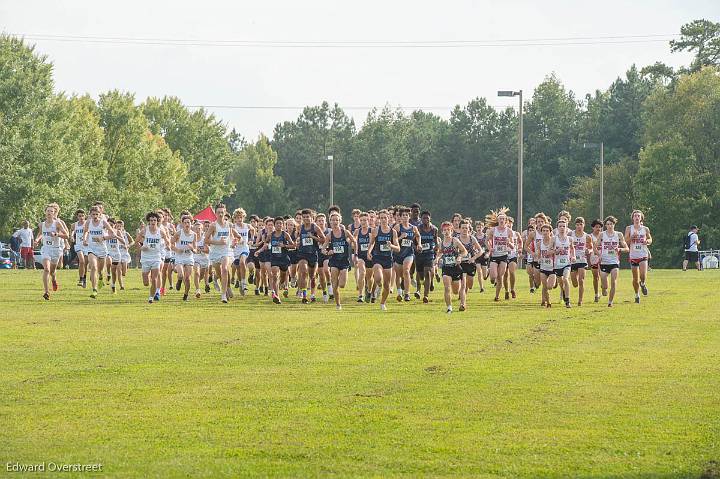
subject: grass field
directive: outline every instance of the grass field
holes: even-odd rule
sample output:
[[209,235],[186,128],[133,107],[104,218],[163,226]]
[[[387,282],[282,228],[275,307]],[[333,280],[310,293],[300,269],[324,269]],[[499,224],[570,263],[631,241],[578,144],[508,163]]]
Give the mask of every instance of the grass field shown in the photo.
[[720,272],[651,271],[650,294],[641,305],[633,305],[629,270],[622,270],[616,308],[589,303],[581,308],[545,310],[536,305],[540,299],[523,288],[517,300],[493,305],[491,294],[471,292],[468,312],[446,315],[437,290],[432,305],[389,303],[390,312],[381,315],[376,305],[347,304],[341,313],[321,304],[302,305],[290,300],[279,307],[255,296],[222,305],[215,293],[183,305],[175,291],[159,304],[148,305],[136,271],[129,272],[129,290],[112,297],[104,288],[96,302],[75,285],[76,271],[60,273],[62,288],[50,302],[43,301],[39,272],[0,271],[0,476],[19,476],[6,470],[6,463],[102,463],[102,473],[86,477],[401,476],[648,478],[720,477],[720,328],[718,292]]

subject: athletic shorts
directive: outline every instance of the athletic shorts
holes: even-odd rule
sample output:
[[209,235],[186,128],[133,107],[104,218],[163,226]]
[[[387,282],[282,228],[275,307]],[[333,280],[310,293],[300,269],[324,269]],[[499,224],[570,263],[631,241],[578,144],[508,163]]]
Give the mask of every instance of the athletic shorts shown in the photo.
[[298,254],[297,250],[292,250],[288,251],[288,257],[289,255],[291,265],[296,265],[298,262],[299,261]]
[[346,255],[340,258],[335,258],[334,255],[329,258],[329,268],[335,268],[341,270],[350,268],[349,260]]
[[88,248],[83,246],[80,242],[80,244],[76,243],[73,247],[73,248],[76,253],[77,254],[81,253],[86,255],[87,253]]
[[582,268],[582,269],[586,269],[588,267],[587,263],[573,263],[571,266],[571,271],[576,271]]
[[308,253],[298,252],[297,255],[298,262],[303,260],[306,261],[309,267],[314,267],[316,266],[318,262],[318,258],[317,253]]
[[199,266],[201,268],[206,268],[209,266],[209,262],[208,257],[206,254],[200,254],[194,256],[195,265]]
[[33,256],[33,251],[32,247],[21,247],[20,253],[22,257]]
[[289,261],[280,261],[272,260],[274,261],[270,261],[271,267],[276,267],[280,269],[280,271],[284,271],[282,272],[288,271],[289,267]]
[[319,252],[318,253],[318,263],[322,266],[323,266],[325,261],[329,261],[330,260],[330,256],[329,255],[325,255]]
[[517,264],[518,262],[518,260],[517,255],[516,257],[508,258],[507,262],[509,263],[513,262]]
[[92,254],[101,259],[107,257],[108,253],[106,246],[104,243],[100,245],[96,246],[94,242],[89,242],[89,245],[87,249],[87,255]]
[[42,260],[48,260],[52,263],[57,263],[63,255],[62,254],[62,250],[59,248],[55,248],[44,246],[41,249],[41,256]]
[[611,273],[613,269],[615,269],[619,268],[619,264],[600,264],[600,270],[605,273]]
[[532,261],[531,264],[532,267],[537,270],[540,270],[540,266],[539,262],[535,261]]
[[228,252],[218,252],[212,253],[212,252],[208,255],[208,259],[210,263],[214,265],[215,264],[221,263],[226,258],[231,258],[231,254]]
[[373,256],[372,262],[374,267],[374,265],[380,265],[384,269],[391,269],[393,261],[391,257],[387,256]]
[[487,255],[484,254],[477,258],[476,257],[475,263],[480,265],[483,266],[488,266],[488,263],[489,259]]
[[131,258],[129,253],[127,252],[122,252],[120,258],[120,262],[129,264],[131,262]]
[[464,262],[459,264],[463,273],[469,275],[467,276],[474,277],[476,274],[476,267],[474,263],[466,262]]
[[193,266],[195,262],[193,256],[186,257],[176,256],[174,260],[174,264],[176,265],[189,266]]
[[120,262],[121,258],[121,253],[118,251],[110,251],[108,254],[113,264],[117,264]]
[[393,262],[398,265],[403,265],[405,261],[405,259],[409,258],[413,258],[414,260],[414,254],[411,253],[404,256],[397,255],[393,255]]
[[564,276],[564,274],[571,266],[569,265],[562,268],[555,268],[554,271],[555,274],[560,277]]
[[433,269],[434,257],[430,256],[421,256],[419,255],[415,257],[415,263],[416,271],[420,272],[424,272],[425,269]]
[[495,263],[498,264],[503,263],[507,263],[508,261],[508,257],[507,255],[503,255],[503,256],[492,257],[491,256],[490,261]]
[[630,263],[631,267],[635,268],[640,266],[640,263],[649,261],[648,260],[647,256],[642,258],[632,258],[630,259]]
[[699,260],[699,253],[696,251],[685,251],[685,260],[692,262],[698,262]]
[[458,265],[453,266],[447,267],[443,266],[442,271],[442,276],[449,276],[453,282],[462,280],[463,269]]
[[540,273],[546,276],[548,276],[556,274],[554,270],[550,271],[545,271],[547,270],[540,269]]
[[159,259],[155,260],[141,260],[141,268],[143,273],[145,273],[149,272],[154,269],[155,269],[159,270],[161,265],[161,261],[162,260]]

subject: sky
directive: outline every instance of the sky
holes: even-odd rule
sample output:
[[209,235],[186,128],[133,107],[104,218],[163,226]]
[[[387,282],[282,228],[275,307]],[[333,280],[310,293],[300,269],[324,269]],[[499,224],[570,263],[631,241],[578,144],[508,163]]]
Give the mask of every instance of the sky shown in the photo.
[[[659,61],[675,66],[688,64],[692,55],[669,52],[668,38],[679,33],[680,25],[701,17],[720,22],[720,0],[606,0],[602,2],[579,0],[546,1],[528,0],[482,1],[294,1],[278,0],[265,2],[180,0],[103,2],[84,0],[51,1],[25,0],[0,0],[0,32],[23,35],[53,62],[56,90],[98,97],[100,93],[113,89],[134,92],[139,103],[149,96],[177,95],[188,106],[203,105],[249,140],[263,133],[270,136],[276,123],[295,119],[301,112],[297,107],[335,101],[361,125],[371,106],[419,107],[447,118],[452,107],[482,96],[497,108],[517,104],[517,98],[497,98],[497,90],[523,90],[526,100],[547,75],[553,73],[578,97],[607,87],[634,63],[641,67]],[[220,108],[216,106],[251,107],[255,108]]]

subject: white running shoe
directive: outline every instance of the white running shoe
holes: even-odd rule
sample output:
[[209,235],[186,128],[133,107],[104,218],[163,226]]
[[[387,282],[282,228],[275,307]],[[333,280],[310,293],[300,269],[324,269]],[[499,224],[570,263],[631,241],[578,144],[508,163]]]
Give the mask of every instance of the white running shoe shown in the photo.
[[340,305],[336,305],[336,309],[337,311],[341,311],[342,310],[342,306]]
[[381,312],[382,311],[387,311],[387,308],[385,304],[384,303],[380,305]]

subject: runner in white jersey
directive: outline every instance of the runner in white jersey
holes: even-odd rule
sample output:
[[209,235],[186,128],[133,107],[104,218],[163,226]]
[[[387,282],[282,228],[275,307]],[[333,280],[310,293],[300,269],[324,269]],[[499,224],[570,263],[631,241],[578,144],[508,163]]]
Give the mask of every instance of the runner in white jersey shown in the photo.
[[106,241],[115,237],[115,232],[104,217],[100,207],[96,205],[90,208],[90,217],[85,224],[85,230],[83,236],[83,245],[87,247],[91,286],[92,286],[91,298],[96,299],[98,285],[102,286],[102,268],[104,267],[108,254]]
[[536,222],[535,217],[530,217],[528,221],[528,227],[522,234],[523,247],[522,250],[525,260],[525,268],[528,276],[530,292],[534,294],[535,287],[534,272],[535,268],[533,264],[534,257],[533,241],[529,240],[534,234]]
[[140,260],[143,282],[146,287],[149,287],[149,294],[148,303],[153,303],[153,301],[159,301],[161,297],[161,282],[160,273],[163,260],[163,252],[164,244],[170,244],[170,240],[165,229],[160,226],[160,215],[154,211],[149,213],[144,217],[147,225],[139,230],[135,240],[140,247]]
[[108,221],[115,231],[115,236],[107,241],[108,249],[108,254],[111,259],[111,293],[116,295],[116,282],[122,285],[121,259],[122,253],[120,247],[122,246],[126,247],[124,235],[119,234],[116,226],[118,222],[111,217]]
[[225,219],[226,211],[226,206],[223,204],[218,204],[215,208],[216,221],[212,222],[205,233],[205,243],[209,248],[209,260],[215,271],[215,279],[220,278],[221,288],[221,302],[227,303],[229,297],[232,297],[232,291],[229,284],[230,274],[229,270],[233,255],[232,249],[236,240],[238,238],[230,222]]
[[43,282],[44,292],[43,297],[46,301],[50,299],[50,281],[52,284],[52,290],[57,291],[59,287],[56,277],[56,269],[62,253],[60,242],[61,239],[68,239],[69,233],[65,223],[58,219],[59,207],[56,203],[46,205],[45,212],[46,219],[38,225],[38,233],[35,240],[35,246],[42,242],[41,251],[41,260],[43,267]]
[[[194,268],[194,255],[197,250],[197,237],[196,233],[192,228],[192,218],[189,214],[181,217],[181,225],[171,240],[175,261],[175,270],[178,275],[178,284],[176,288],[179,290],[181,281],[184,285],[183,301],[188,301],[188,298],[191,284],[190,281],[192,272]],[[196,298],[200,297],[199,291],[196,291]]]
[[513,229],[514,220],[512,217],[508,217],[508,226],[513,232],[515,245],[514,249],[509,250],[508,255],[508,265],[505,273],[503,277],[503,281],[505,292],[505,299],[516,298],[515,284],[516,282],[516,272],[518,265],[519,255],[522,255],[523,247],[523,239],[521,234]]
[[536,231],[537,242],[534,238],[535,244],[536,243],[534,257],[535,262],[538,266],[542,286],[541,305],[550,308],[551,304],[549,293],[555,286],[556,276],[554,266],[554,256],[555,250],[554,243],[554,239],[552,235],[552,227],[548,224],[543,224],[540,228],[540,234]]
[[[167,243],[163,243],[163,263],[161,267],[161,295],[165,295],[167,290],[166,286],[173,290],[174,252],[172,248],[172,244]],[[168,238],[172,238],[176,231],[171,211],[167,208],[163,208],[157,211],[161,218],[160,225],[166,232]]]
[[570,289],[569,282],[571,263],[575,257],[574,242],[568,235],[567,224],[564,218],[557,222],[557,235],[554,236],[554,271],[560,285],[563,300],[565,304],[566,308],[570,308],[570,299],[569,295]]
[[[591,224],[592,231],[591,231],[590,236],[592,243],[592,249],[589,256],[589,263],[593,276],[594,302],[598,304],[600,296],[600,273],[599,266],[600,262],[599,249],[600,251],[603,224],[600,219],[595,219]],[[604,289],[601,294],[605,295],[608,293]]]
[[124,243],[119,244],[120,254],[120,272],[119,281],[121,290],[124,290],[124,279],[126,275],[128,267],[131,261],[129,250],[135,243],[134,239],[129,235],[125,228],[124,222],[121,220],[116,220],[116,234],[124,239]]
[[87,257],[87,250],[83,245],[83,237],[86,218],[85,210],[79,209],[75,213],[75,223],[71,226],[73,247],[78,261],[78,275],[79,277],[77,285],[86,288]]
[[612,216],[608,216],[605,220],[605,231],[602,232],[600,240],[600,272],[603,291],[608,290],[608,275],[610,279],[609,296],[608,307],[612,307],[615,295],[620,261],[620,254],[629,252],[624,236],[615,230],[617,219]]
[[585,273],[589,263],[589,255],[593,248],[593,243],[590,235],[586,233],[584,229],[585,225],[585,221],[583,217],[577,217],[575,221],[575,229],[569,235],[573,241],[575,252],[571,267],[571,280],[574,287],[578,288],[578,306],[582,305],[584,294],[584,287]]
[[633,287],[635,294],[635,304],[640,302],[640,289],[643,295],[647,296],[648,292],[646,285],[649,255],[648,247],[652,242],[652,237],[649,228],[643,225],[644,219],[644,214],[639,210],[634,210],[631,215],[632,224],[626,227],[624,236],[630,250],[629,256],[632,274]]
[[235,281],[235,287],[239,289],[242,296],[247,292],[246,277],[247,261],[250,253],[249,242],[250,235],[254,235],[254,228],[244,221],[247,215],[243,208],[239,208],[233,211],[233,227],[238,237],[238,239],[233,251],[234,260],[232,266],[231,284],[234,277]]
[[[542,236],[541,228],[545,224],[550,224],[550,218],[541,212],[535,215],[535,224],[534,233],[528,233],[528,243],[532,242],[531,248],[534,254],[539,251],[539,247]],[[540,288],[542,282],[541,280],[540,265],[537,261],[533,261],[534,290],[531,288],[531,293]]]
[[196,244],[196,253],[194,257],[195,262],[194,267],[194,279],[196,291],[196,297],[200,296],[200,279],[202,279],[204,283],[205,292],[210,293],[209,276],[209,262],[207,254],[208,250],[205,244],[205,239],[204,222],[198,220],[194,226],[197,239]]
[[508,253],[515,248],[514,235],[513,231],[507,226],[507,208],[503,208],[496,212],[494,211],[486,217],[486,223],[489,227],[487,234],[488,238],[488,245],[490,252],[490,280],[495,286],[496,292],[494,300],[499,302],[500,298],[500,292],[503,284],[502,279],[507,268],[508,260]]

